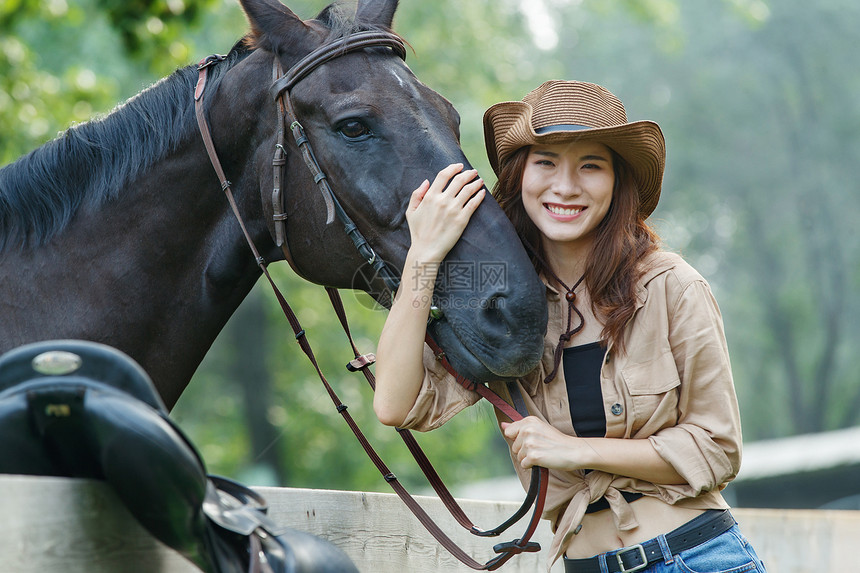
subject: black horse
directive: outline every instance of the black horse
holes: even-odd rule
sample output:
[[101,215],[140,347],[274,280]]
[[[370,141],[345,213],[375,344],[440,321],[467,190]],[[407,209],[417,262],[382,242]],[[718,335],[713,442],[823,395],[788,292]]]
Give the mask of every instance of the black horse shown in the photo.
[[[199,71],[190,65],[127,101],[106,117],[78,125],[0,171],[0,352],[41,339],[72,338],[106,343],[130,355],[149,373],[168,408],[173,406],[222,327],[262,274],[222,193],[195,122],[193,94]],[[411,191],[450,162],[469,164],[458,145],[458,115],[448,101],[421,83],[396,53],[387,48],[370,48],[348,53],[318,67],[292,89],[292,102],[338,199],[378,254],[398,274],[410,241],[404,214]],[[357,31],[390,30],[397,0],[361,0],[353,19],[335,4],[324,9],[316,19],[303,21],[276,0],[241,0],[252,30],[223,60],[210,68],[204,105],[216,148],[250,234],[267,262],[285,258],[274,239],[272,155],[276,144],[278,113],[269,91],[275,58],[285,70],[317,47]],[[448,258],[475,273],[454,288],[440,280],[436,304],[445,314],[429,329],[454,366],[465,376],[481,381],[523,375],[539,360],[546,313],[542,287],[513,229],[496,202],[486,198]],[[326,223],[326,206],[294,143],[288,142],[285,172],[286,239],[298,272],[311,281],[332,287],[382,291],[359,272],[364,263],[340,225]]]

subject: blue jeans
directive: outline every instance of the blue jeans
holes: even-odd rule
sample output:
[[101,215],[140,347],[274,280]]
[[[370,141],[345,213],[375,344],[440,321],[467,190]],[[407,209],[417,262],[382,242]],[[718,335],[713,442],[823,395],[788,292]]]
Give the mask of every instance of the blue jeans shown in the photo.
[[[663,550],[664,560],[639,571],[644,573],[766,573],[765,567],[746,538],[741,534],[738,526],[734,525],[726,532],[704,543],[673,556],[669,552],[664,539],[658,539]],[[605,573],[603,556],[606,556],[609,560],[613,559],[614,552],[601,555],[601,570]]]
[[744,573],[749,572],[766,573],[765,567],[746,538],[741,533],[737,525],[715,538],[681,553],[661,563],[656,563],[642,572],[644,573]]

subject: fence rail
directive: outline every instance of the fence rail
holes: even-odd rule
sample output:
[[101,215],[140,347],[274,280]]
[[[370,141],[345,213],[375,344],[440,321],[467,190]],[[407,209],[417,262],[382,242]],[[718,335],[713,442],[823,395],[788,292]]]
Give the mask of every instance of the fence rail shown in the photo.
[[[199,573],[188,561],[153,539],[125,509],[107,485],[93,480],[0,475],[0,573],[44,573],[58,571],[65,573]],[[269,501],[270,515],[279,523],[323,537],[338,545],[350,556],[362,573],[427,573],[472,571],[455,560],[428,534],[394,494],[387,494],[284,488],[256,488]],[[813,573],[842,570],[854,561],[852,557],[860,535],[860,511],[825,511],[737,509],[733,512],[771,573]],[[450,536],[480,561],[492,558],[492,540],[476,538],[459,527],[435,498],[418,498],[430,515],[438,520]],[[462,506],[477,525],[495,526],[515,510],[516,502],[463,501]],[[517,556],[500,570],[508,573],[545,572],[546,552]],[[544,522],[535,537],[547,548],[551,534]],[[504,542],[521,534],[525,522],[516,525]]]

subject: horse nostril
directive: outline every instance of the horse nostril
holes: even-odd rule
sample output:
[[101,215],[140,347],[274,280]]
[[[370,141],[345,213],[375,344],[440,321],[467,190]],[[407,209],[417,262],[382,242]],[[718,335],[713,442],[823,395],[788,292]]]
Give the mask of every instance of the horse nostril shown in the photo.
[[510,335],[513,326],[510,322],[508,315],[505,308],[505,296],[498,292],[483,300],[481,306],[481,315],[486,324],[494,328],[497,334],[501,334],[505,336]]
[[492,295],[485,300],[484,307],[487,310],[498,310],[504,307],[504,298],[501,294],[497,293]]

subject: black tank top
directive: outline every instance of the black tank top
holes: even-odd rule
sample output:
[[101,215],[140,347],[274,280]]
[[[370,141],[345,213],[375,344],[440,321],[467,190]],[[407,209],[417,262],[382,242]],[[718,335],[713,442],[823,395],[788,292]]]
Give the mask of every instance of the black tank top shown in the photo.
[[[563,365],[571,419],[576,434],[580,437],[606,437],[606,422],[600,378],[600,372],[605,356],[606,349],[598,342],[563,349]],[[607,499],[603,497],[588,506],[585,513],[594,513],[610,508]],[[629,502],[641,498],[643,494],[623,491],[622,496]]]
[[581,437],[605,437],[606,423],[600,379],[600,370],[607,350],[598,342],[563,349],[563,361],[564,375],[569,398],[568,402],[572,423],[577,435]]

